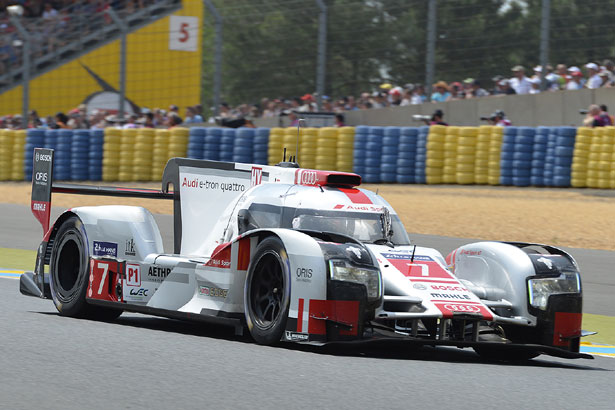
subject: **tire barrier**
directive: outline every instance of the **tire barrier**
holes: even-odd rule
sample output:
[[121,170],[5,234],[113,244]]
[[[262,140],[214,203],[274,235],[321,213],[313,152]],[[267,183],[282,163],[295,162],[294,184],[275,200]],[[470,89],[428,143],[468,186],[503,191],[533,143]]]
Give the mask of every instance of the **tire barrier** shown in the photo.
[[234,143],[236,133],[236,129],[224,128],[222,131],[222,135],[220,141],[220,151],[219,160],[224,161],[231,162],[233,157]]
[[427,138],[425,171],[427,184],[441,184],[442,180],[444,164],[444,144],[446,127],[441,125],[432,125],[429,129],[429,133]]
[[587,127],[578,127],[571,169],[571,186],[579,188],[588,186],[589,157],[594,133],[594,129]]
[[[353,161],[354,139],[355,131],[354,127],[342,127],[337,130],[337,148],[336,155],[337,153],[336,170],[343,172],[352,172],[354,163]],[[304,138],[308,136],[305,134]]]
[[513,185],[518,186],[531,186],[531,177],[532,159],[535,139],[535,129],[528,127],[518,127],[516,136],[514,136],[514,148],[512,168],[513,176]]
[[[119,155],[120,151],[121,133],[121,129],[111,128],[106,128],[104,131],[103,156],[103,164],[102,177],[103,181],[119,181],[119,165],[120,159]],[[136,157],[137,156],[145,155],[142,153],[152,144],[140,144],[137,142],[133,149]]]
[[452,184],[457,183],[457,160],[458,154],[457,150],[458,146],[460,127],[452,126],[448,126],[446,130],[444,142],[444,158],[442,182],[446,184]]
[[90,131],[86,129],[73,130],[73,137],[71,149],[71,172],[70,179],[73,181],[82,181],[89,180],[89,163],[90,141]]
[[475,183],[476,151],[478,131],[477,127],[461,127],[459,133],[457,152],[456,180],[458,184],[471,184]]
[[382,149],[380,169],[380,181],[386,183],[391,183],[396,182],[397,176],[397,169],[398,149],[401,132],[400,127],[384,127],[384,134],[382,140]]
[[516,127],[505,127],[503,131],[500,159],[500,185],[513,185],[513,166],[514,156],[515,138],[518,131]]
[[10,130],[0,130],[0,181],[7,181],[12,179],[12,175],[13,163],[12,161],[13,157],[14,143],[13,139],[14,135],[14,131]]
[[118,168],[118,177],[119,181],[124,182],[131,181],[133,178],[133,171],[135,158],[135,154],[133,151],[133,147],[135,146],[138,129],[131,128],[131,129],[121,129],[120,149],[119,154],[120,160]]
[[[303,128],[299,138],[298,161],[303,168],[335,170],[360,174],[366,183],[488,184],[493,185],[567,187],[606,189],[615,189],[615,127],[580,128],[568,127],[447,127],[441,126],[401,127],[359,126],[335,128]],[[297,128],[237,128],[196,127],[191,129],[184,128],[162,129],[132,129],[78,130],[60,129],[0,130],[0,181],[18,181],[31,178],[33,148],[42,147],[55,149],[54,179],[67,181],[98,180],[111,181],[160,181],[164,167],[170,158],[187,156],[191,158],[263,164],[278,164],[282,159],[283,148],[287,148],[287,159],[297,151]]]
[[103,176],[102,170],[103,168],[103,158],[104,136],[104,131],[101,129],[97,129],[95,130],[91,130],[90,139],[90,149],[88,157],[89,159],[88,168],[89,166],[89,176],[90,180],[95,181],[101,181]]
[[477,133],[476,156],[474,172],[475,178],[475,183],[483,185],[488,184],[490,147],[492,128],[494,127],[485,125],[479,127]]
[[369,127],[365,147],[365,163],[364,174],[362,174],[362,179],[367,183],[379,183],[380,181],[381,166],[384,131],[384,127]]
[[415,183],[426,183],[426,177],[427,141],[430,126],[421,126],[419,130],[417,141],[417,145],[415,165]]
[[532,149],[531,164],[530,183],[531,185],[540,187],[545,185],[544,177],[545,163],[548,142],[549,128],[547,127],[538,127],[535,132],[534,141]]
[[[338,132],[336,128],[328,127],[318,129],[315,163],[316,161],[316,169],[327,170],[335,170],[337,163],[337,138]],[[289,147],[295,147],[297,135],[295,133],[295,140],[293,144],[289,146]],[[291,152],[290,155],[294,155],[294,150],[291,148]],[[287,157],[289,154],[287,150]]]
[[233,162],[246,163],[254,163],[254,146],[255,130],[252,128],[242,128],[237,128],[234,142],[233,155]]
[[189,139],[187,149],[187,157],[195,159],[204,159],[204,149],[206,137],[206,128],[202,127],[191,127],[189,133]]
[[[175,157],[187,157],[187,149],[189,141],[189,129],[181,127],[170,128],[170,135],[169,140],[168,151],[164,163],[165,167],[168,160]],[[161,181],[162,177],[162,171],[157,178],[154,178],[154,180]]]
[[269,133],[268,154],[268,165],[274,165],[282,161],[282,154],[283,150],[282,148],[283,144],[284,128],[271,128]]
[[269,129],[261,127],[255,130],[255,135],[253,144],[254,152],[254,164],[268,165],[268,149],[269,133]]
[[366,126],[357,126],[355,129],[354,141],[353,150],[353,172],[363,177],[365,173],[366,149],[367,141],[370,127]]
[[[71,148],[72,142],[73,131],[65,129],[58,130],[58,134],[54,160],[54,179],[59,180],[71,180],[71,159],[72,152]],[[111,180],[117,180],[117,172],[114,179]]]
[[163,157],[166,151],[165,140],[168,130],[159,130],[167,132],[159,134],[156,130],[149,128],[138,129],[135,139],[135,147],[137,147],[133,163],[133,178],[142,181],[148,181],[152,180],[152,176],[161,172],[160,167],[160,162],[155,164],[155,154],[159,157]]
[[397,166],[397,171],[396,182],[405,184],[410,183],[415,183],[415,161],[419,129],[414,127],[403,127],[401,130],[401,134],[399,140]]
[[317,146],[318,134],[318,128],[305,128],[301,130],[301,134],[299,146],[299,152],[298,161],[301,166],[305,168],[315,169],[316,167]]
[[501,168],[500,169],[501,155],[501,151],[503,140],[503,136],[504,128],[495,126],[492,127],[489,148],[488,177],[488,181],[489,185],[499,185]]
[[571,186],[571,169],[576,133],[576,128],[572,127],[559,127],[557,130],[557,137],[554,152],[554,157],[553,178],[552,185],[558,187],[567,187]]
[[206,160],[213,160],[217,161],[220,157],[220,143],[222,136],[222,128],[213,127],[211,128],[207,128],[206,131],[205,140],[203,148],[202,158]]

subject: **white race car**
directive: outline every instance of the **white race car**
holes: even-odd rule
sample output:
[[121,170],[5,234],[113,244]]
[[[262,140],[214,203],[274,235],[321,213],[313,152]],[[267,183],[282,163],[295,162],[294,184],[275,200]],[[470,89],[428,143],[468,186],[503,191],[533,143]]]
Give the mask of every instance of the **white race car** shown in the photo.
[[[290,161],[270,166],[173,158],[165,168],[161,191],[59,184],[52,184],[53,150],[35,149],[32,210],[43,225],[45,236],[39,247],[35,271],[21,275],[21,293],[52,299],[61,315],[112,320],[125,311],[232,325],[240,335],[246,327],[257,343],[272,344],[282,341],[324,343],[383,338],[396,338],[419,344],[471,347],[484,356],[508,359],[530,358],[542,353],[568,358],[591,357],[580,353],[582,299],[580,275],[573,257],[554,247],[521,243],[481,242],[460,247],[445,258],[436,250],[412,244],[397,214],[381,196],[358,187],[361,178],[356,174],[302,169]],[[174,250],[164,250],[158,226],[148,209],[131,206],[78,207],[68,210],[49,227],[51,192],[56,192],[169,199],[174,201]]]

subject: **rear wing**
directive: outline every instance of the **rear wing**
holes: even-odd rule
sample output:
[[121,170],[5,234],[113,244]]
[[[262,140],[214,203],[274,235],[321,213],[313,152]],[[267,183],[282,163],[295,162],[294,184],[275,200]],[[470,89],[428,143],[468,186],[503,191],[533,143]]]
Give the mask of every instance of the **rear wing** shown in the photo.
[[174,193],[150,189],[101,186],[55,183],[53,183],[53,172],[54,150],[43,148],[35,148],[33,162],[32,183],[31,210],[36,219],[41,223],[44,237],[48,233],[49,229],[51,209],[51,199],[52,193],[58,193],[88,195],[141,198],[150,199],[174,199]]

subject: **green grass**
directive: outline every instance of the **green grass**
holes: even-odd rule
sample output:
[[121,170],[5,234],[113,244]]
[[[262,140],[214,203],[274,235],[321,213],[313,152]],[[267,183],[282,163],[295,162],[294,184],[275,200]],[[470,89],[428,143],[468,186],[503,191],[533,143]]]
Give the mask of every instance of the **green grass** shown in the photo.
[[28,250],[14,249],[0,248],[0,269],[19,270],[34,270],[37,251]]
[[582,338],[582,342],[590,342],[596,344],[604,344],[615,345],[615,317],[590,314],[583,314],[583,320],[582,329],[589,331],[598,331],[597,335],[590,336]]

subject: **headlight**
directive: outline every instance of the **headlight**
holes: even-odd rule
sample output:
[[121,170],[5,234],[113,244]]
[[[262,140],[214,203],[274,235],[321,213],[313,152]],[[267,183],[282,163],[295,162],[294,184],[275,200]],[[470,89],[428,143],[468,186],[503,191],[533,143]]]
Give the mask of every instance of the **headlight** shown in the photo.
[[382,293],[381,276],[379,270],[369,269],[354,266],[343,260],[330,260],[330,276],[332,280],[346,281],[363,284],[366,288],[368,297],[371,301],[380,298]]
[[548,299],[551,294],[573,293],[581,293],[580,275],[576,272],[565,272],[558,277],[530,279],[528,284],[529,298],[531,305],[542,310],[546,310]]

